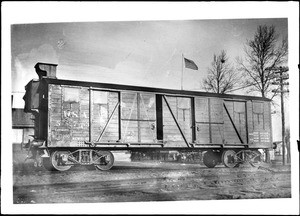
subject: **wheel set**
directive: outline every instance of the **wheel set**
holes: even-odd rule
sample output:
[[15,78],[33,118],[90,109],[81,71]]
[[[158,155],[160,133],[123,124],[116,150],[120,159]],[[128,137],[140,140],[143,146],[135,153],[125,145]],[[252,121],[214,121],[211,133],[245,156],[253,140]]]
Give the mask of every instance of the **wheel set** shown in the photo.
[[238,157],[236,152],[232,150],[227,150],[223,152],[222,157],[222,161],[225,166],[231,168],[238,166],[239,162]]
[[213,168],[222,161],[219,160],[221,160],[220,156],[220,152],[210,151],[208,151],[204,154],[203,159],[203,163],[209,168]]
[[214,151],[210,150],[204,153],[203,160],[204,165],[208,167],[209,168],[213,168],[217,165],[223,163],[226,167],[231,168],[238,167],[239,165],[245,163],[249,162],[248,163],[253,166],[257,166],[263,161],[261,153],[257,150],[233,150],[229,149],[231,150],[218,151]]
[[94,166],[99,170],[110,170],[114,163],[114,158],[113,154],[109,151],[98,150],[84,149],[80,149],[73,152],[60,150],[54,151],[50,151],[49,157],[43,158],[42,161],[44,168],[50,171],[67,171],[72,167],[78,165],[84,165],[90,167]]

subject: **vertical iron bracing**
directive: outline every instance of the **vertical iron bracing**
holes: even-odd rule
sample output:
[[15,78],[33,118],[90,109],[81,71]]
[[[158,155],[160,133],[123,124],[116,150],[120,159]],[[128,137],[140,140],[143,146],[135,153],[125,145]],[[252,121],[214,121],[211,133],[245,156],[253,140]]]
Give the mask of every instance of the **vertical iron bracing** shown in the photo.
[[195,113],[195,99],[193,96],[191,99],[191,120],[192,126],[191,124],[192,128],[192,143],[196,142],[196,127],[195,116],[196,118]]
[[92,142],[92,101],[93,103],[92,98],[93,95],[92,94],[92,89],[90,86],[89,91],[89,142]]
[[[50,121],[50,114],[51,110],[49,110],[50,104],[51,106],[50,98],[49,93],[50,95],[49,86],[51,85],[47,84],[43,84],[40,80],[40,85],[47,86],[42,88],[45,92],[45,106],[47,115],[46,116],[46,126],[47,124],[46,134],[47,134],[45,138],[46,138],[47,142],[47,146],[49,146],[49,143],[51,139]],[[36,138],[36,124],[37,120],[36,119],[38,115],[34,114],[34,122],[35,126],[34,138]],[[40,93],[39,97],[43,97],[41,95]],[[39,98],[39,101],[41,101],[41,98]]]
[[138,137],[138,142],[141,142],[141,126],[140,119],[141,121],[140,110],[140,94],[138,91],[137,96],[137,121]]
[[162,95],[158,94],[156,94],[156,118],[157,126],[156,124],[157,136],[157,140],[163,140],[163,116]]
[[245,102],[245,119],[246,133],[246,142],[248,145],[249,141],[248,127],[248,123],[249,119],[248,121],[247,107],[247,102]]
[[269,113],[270,125],[269,123],[270,129],[270,147],[271,149],[273,145],[272,141],[273,139],[273,135],[272,122],[271,124],[272,120],[271,105],[271,103],[268,104]]
[[121,93],[119,90],[118,95],[118,101],[119,105],[118,110],[118,128],[119,136],[119,140],[120,142],[122,138],[121,129],[121,105],[122,107],[121,100]]

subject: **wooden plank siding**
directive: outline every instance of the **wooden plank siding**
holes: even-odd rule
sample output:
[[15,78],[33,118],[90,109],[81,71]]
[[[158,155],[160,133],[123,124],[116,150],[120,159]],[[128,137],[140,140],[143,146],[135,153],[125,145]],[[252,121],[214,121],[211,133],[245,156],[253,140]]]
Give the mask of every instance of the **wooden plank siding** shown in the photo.
[[165,148],[189,148],[191,143],[198,147],[206,145],[234,145],[249,144],[249,148],[270,148],[272,140],[270,102],[262,100],[237,100],[204,96],[189,96],[171,95],[159,93],[113,89],[93,89],[87,86],[48,84],[48,147],[88,147],[84,142],[123,143],[142,143],[148,144],[140,147],[159,147],[159,145],[150,145],[163,141]]

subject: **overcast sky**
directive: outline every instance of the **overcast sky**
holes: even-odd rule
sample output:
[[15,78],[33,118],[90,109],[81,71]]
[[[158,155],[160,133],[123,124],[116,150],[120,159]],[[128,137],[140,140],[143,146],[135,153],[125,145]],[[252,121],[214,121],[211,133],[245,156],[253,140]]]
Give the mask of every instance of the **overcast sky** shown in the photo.
[[12,91],[24,91],[24,86],[28,81],[37,76],[33,67],[38,62],[45,62],[58,64],[57,77],[61,79],[70,79],[114,83],[143,86],[149,86],[165,88],[180,89],[182,62],[182,54],[196,63],[200,67],[198,71],[184,69],[184,89],[199,89],[201,80],[207,76],[207,69],[210,65],[214,54],[218,54],[222,49],[226,50],[232,64],[237,56],[243,56],[243,47],[247,39],[252,39],[259,25],[274,25],[278,34],[282,36],[287,36],[287,19],[232,19],[230,20],[196,20],[160,21],[102,22],[38,24],[13,25],[11,29],[12,43]]

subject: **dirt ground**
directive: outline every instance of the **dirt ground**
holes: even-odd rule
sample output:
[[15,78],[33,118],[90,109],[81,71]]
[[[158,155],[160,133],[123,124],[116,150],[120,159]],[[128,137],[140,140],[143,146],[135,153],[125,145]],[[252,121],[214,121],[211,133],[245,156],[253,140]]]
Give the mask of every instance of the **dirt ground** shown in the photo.
[[40,167],[35,167],[31,160],[24,162],[26,154],[20,151],[14,151],[13,196],[15,204],[28,203],[82,203],[115,202],[165,201],[186,200],[202,200],[276,198],[291,198],[291,177],[290,166],[272,165],[263,164],[258,167],[253,167],[248,164],[243,165],[238,168],[225,168],[223,164],[211,169],[197,163],[186,163],[151,161],[146,161],[132,162],[125,157],[116,157],[116,161],[114,167],[108,171],[99,171],[90,167],[75,167],[68,171],[64,172],[50,172]]

